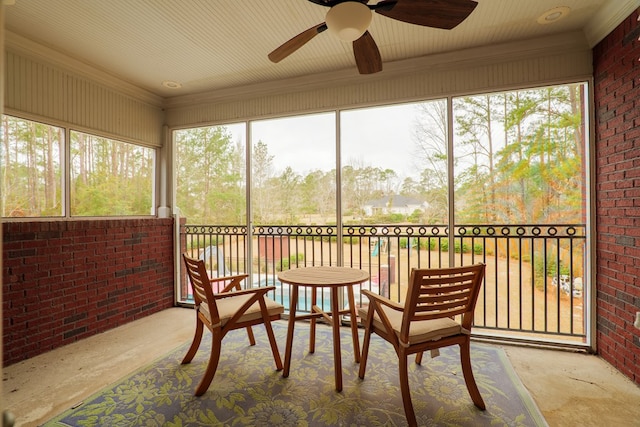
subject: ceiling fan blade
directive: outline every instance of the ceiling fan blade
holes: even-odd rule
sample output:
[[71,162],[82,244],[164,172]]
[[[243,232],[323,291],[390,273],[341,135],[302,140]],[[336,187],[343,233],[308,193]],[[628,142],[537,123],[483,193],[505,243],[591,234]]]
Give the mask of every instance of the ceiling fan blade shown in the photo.
[[308,0],[309,2],[317,4],[323,6],[331,7],[340,2],[339,0]]
[[295,36],[268,54],[268,57],[272,62],[277,63],[287,57],[300,48],[312,39],[318,34],[328,29],[325,23],[321,23],[304,31],[296,36]]
[[370,7],[378,13],[387,17],[401,21],[418,25],[446,29],[451,29],[455,27],[467,18],[473,11],[478,3],[471,0],[384,0]]
[[309,2],[323,6],[330,7],[332,7],[340,3],[342,3],[348,1],[358,1],[365,4],[369,1],[367,0],[308,0]]
[[353,47],[356,64],[360,74],[372,74],[382,70],[382,60],[376,43],[370,33],[367,30],[362,36],[353,42]]

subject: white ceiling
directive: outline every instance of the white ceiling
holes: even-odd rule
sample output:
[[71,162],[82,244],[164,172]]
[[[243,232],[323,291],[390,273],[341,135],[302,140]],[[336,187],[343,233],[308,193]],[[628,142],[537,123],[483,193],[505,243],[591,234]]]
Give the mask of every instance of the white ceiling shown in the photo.
[[[8,33],[29,40],[91,66],[160,97],[170,97],[275,82],[286,84],[287,79],[306,77],[322,80],[336,73],[352,73],[354,78],[370,78],[357,73],[351,46],[324,32],[278,64],[268,61],[267,54],[291,37],[323,21],[328,8],[302,0],[3,0],[14,5],[5,6],[5,23]],[[573,31],[583,31],[587,43],[592,47],[636,8],[640,7],[640,0],[477,0],[478,6],[464,22],[452,30],[435,29],[404,23],[375,13],[369,30],[378,45],[384,64],[464,49],[530,39]],[[536,21],[547,10],[566,5],[571,11],[567,16],[555,22],[543,25]],[[161,83],[167,80],[179,82],[183,86],[178,89],[166,89]]]

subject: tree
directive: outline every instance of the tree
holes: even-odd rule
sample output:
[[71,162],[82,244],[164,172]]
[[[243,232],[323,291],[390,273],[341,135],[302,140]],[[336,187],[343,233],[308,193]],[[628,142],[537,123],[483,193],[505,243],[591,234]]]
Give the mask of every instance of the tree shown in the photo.
[[70,202],[72,215],[81,216],[146,215],[151,214],[155,160],[153,150],[132,144],[72,131],[70,149],[72,161],[70,173],[71,177],[71,195]]
[[422,171],[420,175],[416,196],[424,199],[428,202],[429,206],[423,217],[426,223],[447,222],[448,202],[448,185],[447,110],[447,100],[438,100],[417,104],[418,114],[417,119],[414,124],[414,139],[416,148],[415,167]]
[[0,164],[2,180],[2,195],[3,217],[17,216],[35,217],[46,216],[62,216],[61,197],[61,143],[63,134],[62,129],[44,124],[3,115],[2,122],[3,133],[2,149],[0,153]]
[[189,223],[226,224],[244,223],[245,212],[244,179],[243,167],[239,170],[239,158],[244,158],[239,145],[233,143],[231,135],[224,126],[216,126],[189,129],[176,132],[177,154],[177,192],[178,206]]
[[263,142],[259,140],[254,146],[252,152],[252,213],[253,221],[259,223],[265,221],[268,216],[269,187],[267,186],[270,179],[273,178],[273,160],[274,156],[268,153],[268,146]]
[[330,218],[335,222],[336,190],[335,169],[328,172],[324,172],[320,170],[311,171],[306,176],[302,178],[300,195],[301,199],[301,212],[308,215],[316,215],[323,219]]
[[[483,214],[477,220],[490,223],[495,221],[495,211],[490,207],[496,204],[495,184],[494,133],[494,120],[498,115],[496,105],[502,95],[485,95],[474,97],[465,97],[456,103],[456,131],[460,138],[456,144],[455,154],[457,159],[471,164],[465,171],[456,171],[456,188],[460,189],[460,198],[463,193],[467,210]],[[460,216],[464,216],[463,212],[459,212]]]
[[[581,98],[578,85],[512,92],[498,95],[461,98],[456,105],[456,123],[460,142],[456,144],[456,157],[470,159],[464,167],[456,170],[456,197],[457,217],[459,221],[482,223],[543,223],[560,219],[567,220],[581,214],[584,183],[582,176],[583,155]],[[496,150],[496,135],[501,128],[504,138],[503,146]]]
[[297,218],[300,211],[302,197],[300,193],[301,188],[302,178],[290,167],[286,167],[282,174],[274,181],[275,190],[271,195],[276,201],[275,208],[275,212],[278,212],[278,217],[282,220],[284,224],[294,224],[298,222]]
[[351,164],[347,165],[342,168],[342,187],[343,213],[347,215],[358,215],[362,214],[362,210],[367,201],[395,193],[395,186],[389,184],[392,180],[397,180],[397,176],[394,172],[364,165],[364,163],[352,161]]

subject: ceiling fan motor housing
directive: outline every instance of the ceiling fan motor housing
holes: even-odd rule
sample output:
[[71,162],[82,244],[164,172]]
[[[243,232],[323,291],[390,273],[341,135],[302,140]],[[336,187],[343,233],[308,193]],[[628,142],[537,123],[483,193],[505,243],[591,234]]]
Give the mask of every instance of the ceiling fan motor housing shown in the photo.
[[372,15],[371,11],[367,5],[357,1],[348,1],[332,6],[327,13],[325,19],[328,31],[343,41],[351,42],[361,37],[370,25],[372,19]]

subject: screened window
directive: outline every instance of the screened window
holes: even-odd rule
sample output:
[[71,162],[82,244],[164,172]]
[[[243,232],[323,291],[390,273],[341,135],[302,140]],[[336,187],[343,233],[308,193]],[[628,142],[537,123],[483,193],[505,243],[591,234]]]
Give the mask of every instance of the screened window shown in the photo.
[[2,217],[54,217],[64,215],[62,176],[62,162],[65,132],[62,128],[9,116],[2,116],[2,151],[0,155],[0,170],[2,182]]
[[344,223],[359,221],[376,224],[397,223],[445,224],[447,219],[447,128],[446,100],[434,101],[341,111],[342,193]]
[[211,126],[173,131],[176,150],[175,155],[177,183],[176,194],[177,205],[188,224],[243,224],[246,220],[246,185],[245,124],[231,124],[220,126]]
[[557,86],[455,98],[453,102],[455,137],[454,155],[456,160],[455,174],[456,216],[458,222],[469,224],[577,224],[586,220],[586,132],[584,119],[586,87],[583,83]]
[[[155,149],[70,130],[65,128],[5,115],[2,118],[2,151],[0,155],[0,163],[2,202],[2,217],[23,217],[107,216],[154,215]],[[66,163],[67,149],[70,162]]]
[[252,220],[255,225],[274,224],[336,224],[336,160],[335,113],[323,113],[251,122],[252,148]]
[[150,215],[154,213],[153,203],[155,168],[155,151],[149,148],[79,132],[71,131],[70,156],[70,208],[72,216],[110,216],[133,215]]

